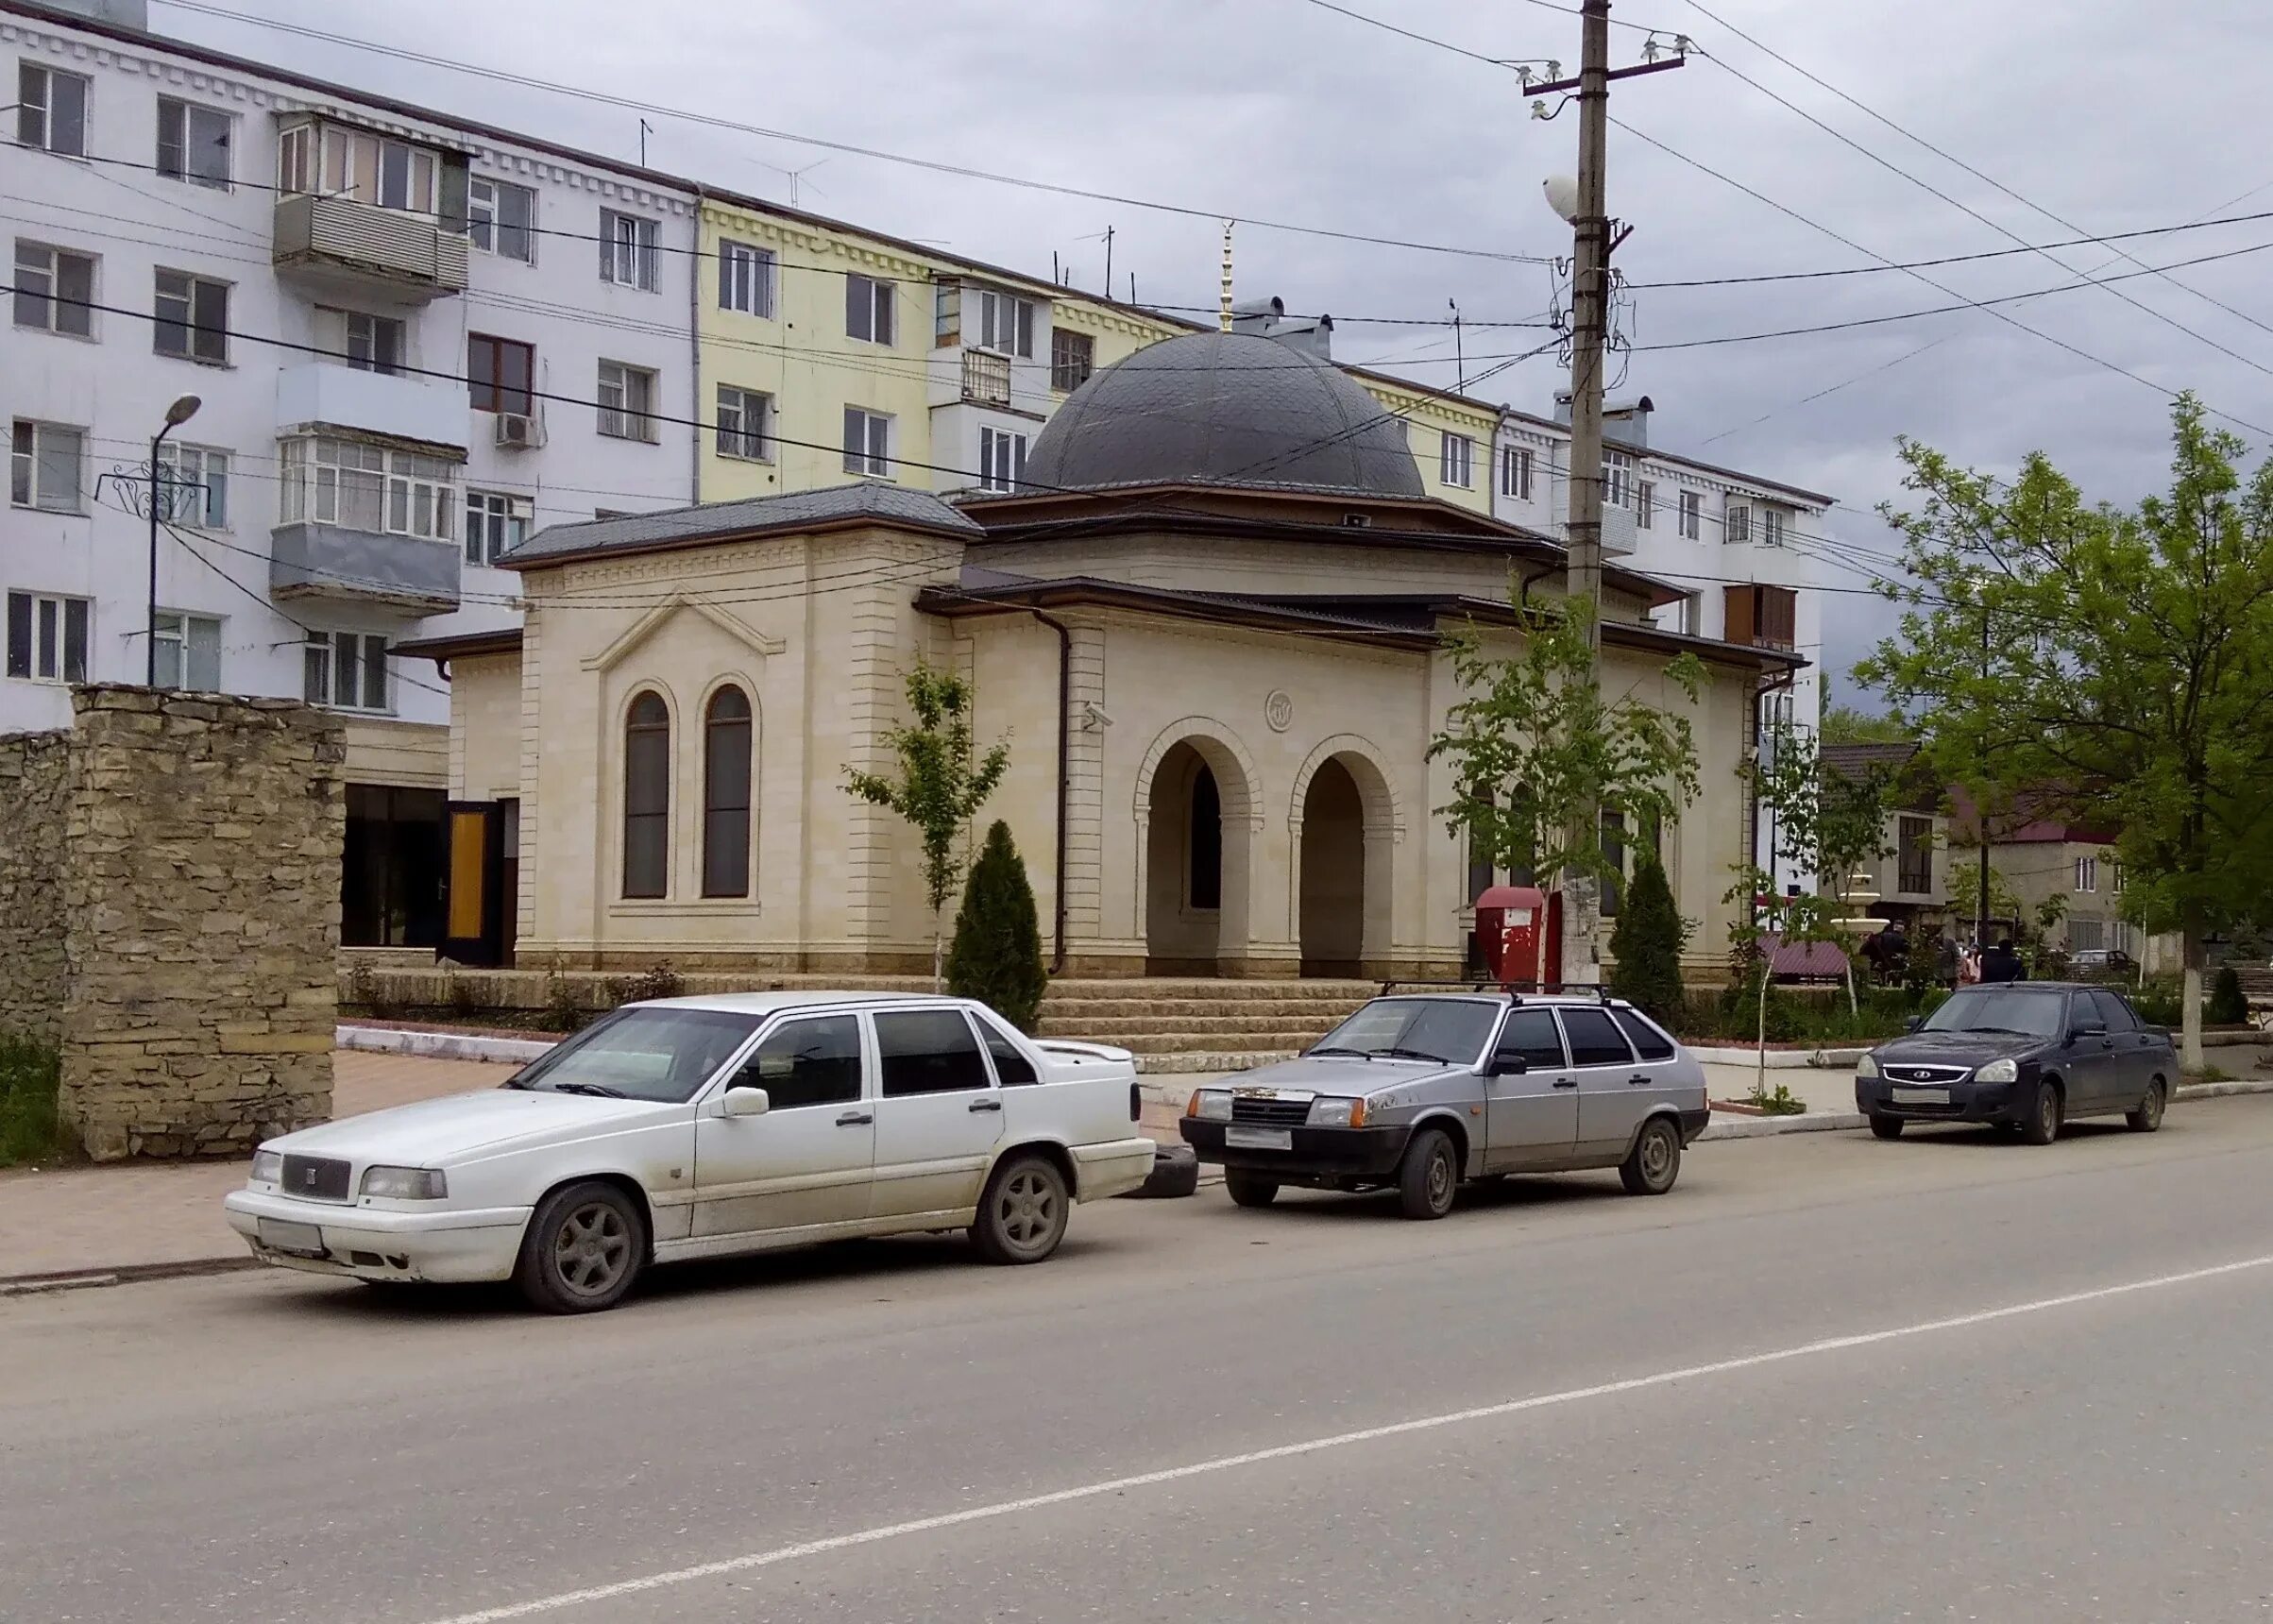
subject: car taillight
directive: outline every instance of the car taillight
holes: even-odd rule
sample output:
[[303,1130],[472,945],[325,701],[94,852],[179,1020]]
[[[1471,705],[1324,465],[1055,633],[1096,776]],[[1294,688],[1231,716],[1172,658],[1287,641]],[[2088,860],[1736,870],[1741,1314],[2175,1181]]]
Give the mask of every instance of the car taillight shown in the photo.
[[1132,1081],[1129,1087],[1129,1120],[1133,1123],[1141,1122],[1141,1112],[1142,1101],[1140,1085]]

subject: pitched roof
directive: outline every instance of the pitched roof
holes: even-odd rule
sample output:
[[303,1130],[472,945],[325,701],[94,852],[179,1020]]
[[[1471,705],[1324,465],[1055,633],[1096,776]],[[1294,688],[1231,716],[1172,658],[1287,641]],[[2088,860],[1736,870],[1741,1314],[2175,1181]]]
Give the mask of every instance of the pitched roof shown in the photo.
[[748,535],[874,522],[959,536],[983,535],[983,528],[935,495],[878,482],[865,481],[821,489],[678,508],[548,527],[498,559],[500,567],[526,568],[602,553],[653,550],[735,539]]
[[1819,748],[1819,755],[1824,766],[1852,778],[1874,768],[1900,770],[1918,753],[1921,746],[1915,741],[1822,744]]

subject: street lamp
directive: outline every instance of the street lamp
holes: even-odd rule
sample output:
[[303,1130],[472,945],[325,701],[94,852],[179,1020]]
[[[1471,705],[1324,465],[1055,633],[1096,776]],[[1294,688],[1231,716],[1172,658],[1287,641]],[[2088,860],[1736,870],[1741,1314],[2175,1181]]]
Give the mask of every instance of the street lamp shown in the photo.
[[148,582],[146,629],[146,685],[156,688],[156,630],[160,516],[160,448],[168,433],[194,416],[201,405],[199,397],[186,395],[177,398],[165,411],[163,425],[152,440],[149,477]]

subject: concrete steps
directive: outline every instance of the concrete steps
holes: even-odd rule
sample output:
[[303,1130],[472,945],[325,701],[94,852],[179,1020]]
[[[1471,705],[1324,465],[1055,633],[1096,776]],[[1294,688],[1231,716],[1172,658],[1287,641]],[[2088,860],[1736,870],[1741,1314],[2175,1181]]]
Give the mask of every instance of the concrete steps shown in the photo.
[[1340,1007],[1282,1009],[1276,1007],[1252,1014],[1247,1006],[1205,1007],[1156,1010],[1147,1006],[1145,1013],[1122,1013],[1115,1009],[1086,1008],[1077,1013],[1060,1013],[1055,1004],[1045,1004],[1039,1023],[1041,1037],[1080,1038],[1103,1026],[1128,1037],[1172,1034],[1192,1030],[1201,1024],[1216,1034],[1277,1034],[1299,1031],[1314,1039],[1332,1027],[1341,1017]]
[[[1172,1078],[1236,1073],[1285,1059],[1313,1043],[1378,990],[1377,984],[1344,980],[1186,980],[1070,981],[1054,983],[1043,1002],[1039,1023],[1043,1036],[1104,1042],[1130,1050],[1145,1075]],[[1177,1088],[1163,1083],[1158,1096],[1180,1105]]]

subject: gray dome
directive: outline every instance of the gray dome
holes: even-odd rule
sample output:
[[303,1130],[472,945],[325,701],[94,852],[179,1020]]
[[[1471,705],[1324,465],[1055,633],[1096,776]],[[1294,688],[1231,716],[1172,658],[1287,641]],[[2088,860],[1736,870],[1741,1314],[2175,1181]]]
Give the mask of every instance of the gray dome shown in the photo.
[[1420,498],[1424,489],[1400,420],[1332,364],[1269,337],[1211,330],[1159,342],[1094,375],[1067,399],[1038,435],[1027,456],[1022,482],[1039,490],[1178,483],[1312,490],[1356,496]]

